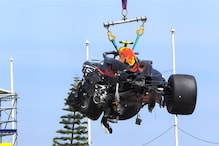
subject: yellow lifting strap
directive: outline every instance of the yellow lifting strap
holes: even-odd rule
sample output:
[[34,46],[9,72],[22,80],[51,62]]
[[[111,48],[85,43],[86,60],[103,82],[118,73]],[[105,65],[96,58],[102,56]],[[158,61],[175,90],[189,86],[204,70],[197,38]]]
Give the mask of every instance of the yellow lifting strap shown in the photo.
[[136,34],[138,35],[139,33],[141,37],[144,33],[144,26],[142,24],[139,28],[139,29],[136,30]]
[[113,35],[111,31],[108,31],[108,40],[111,41],[116,39],[116,36],[114,34]]
[[115,41],[116,37],[117,36],[113,35],[111,31],[108,31],[108,41],[109,39],[110,43],[111,41],[114,46],[116,50],[117,52],[118,50],[118,48]]

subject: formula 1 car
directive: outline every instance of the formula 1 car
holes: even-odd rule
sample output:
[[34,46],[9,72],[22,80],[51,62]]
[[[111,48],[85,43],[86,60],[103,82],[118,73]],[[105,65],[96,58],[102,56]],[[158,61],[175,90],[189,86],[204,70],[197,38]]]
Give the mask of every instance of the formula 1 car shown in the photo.
[[[167,81],[163,78],[161,73],[152,67],[152,61],[138,59],[136,54],[132,49],[126,46],[131,42],[123,41],[124,46],[120,50],[128,52],[132,54],[131,62],[132,61],[136,62],[131,66],[126,61],[127,58],[118,60],[116,56],[121,56],[122,52],[118,51],[105,52],[103,55],[103,62],[95,62],[88,61],[84,62],[82,71],[83,73],[83,77],[74,89],[73,88],[67,100],[68,105],[72,106],[76,110],[93,120],[97,120],[103,114],[101,122],[108,132],[112,134],[112,130],[110,127],[109,122],[118,122],[118,120],[124,120],[132,118],[134,116],[138,115],[138,112],[145,106],[147,106],[150,113],[156,104],[156,103],[163,107],[167,107],[167,111],[171,114],[178,114],[185,115],[192,114],[195,108],[197,95],[197,87],[195,78],[191,75],[181,74],[172,74]],[[137,118],[135,123],[140,125],[141,119]]]

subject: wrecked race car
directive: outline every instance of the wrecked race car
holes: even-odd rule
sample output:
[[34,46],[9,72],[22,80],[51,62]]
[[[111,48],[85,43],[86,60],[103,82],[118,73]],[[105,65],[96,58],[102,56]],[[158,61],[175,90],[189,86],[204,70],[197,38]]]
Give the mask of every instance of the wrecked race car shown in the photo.
[[[148,106],[148,110],[151,112],[156,104],[162,107],[166,107],[168,112],[172,114],[188,115],[193,113],[196,105],[197,91],[197,85],[194,76],[183,74],[172,74],[167,81],[163,78],[161,73],[152,67],[152,61],[138,59],[137,54],[130,48],[126,46],[133,42],[121,41],[125,45],[116,51],[107,52],[103,53],[103,61],[98,62],[94,61],[88,61],[84,62],[82,71],[84,76],[72,90],[66,102],[76,110],[93,120],[98,120],[103,113],[101,122],[108,132],[112,134],[112,130],[109,124],[109,122],[115,123],[121,120],[129,119],[137,115],[143,107]],[[140,125],[141,119],[137,118],[135,123]]]

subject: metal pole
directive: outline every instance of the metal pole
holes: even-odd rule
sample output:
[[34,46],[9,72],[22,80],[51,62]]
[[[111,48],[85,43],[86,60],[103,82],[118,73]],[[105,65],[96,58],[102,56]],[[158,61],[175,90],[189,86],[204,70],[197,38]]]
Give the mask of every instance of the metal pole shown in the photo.
[[[14,60],[11,56],[10,61],[10,76],[11,90],[11,94],[14,94],[14,86],[13,71],[13,62]],[[11,116],[12,122],[12,126],[11,124],[13,130],[14,128],[15,130],[15,106],[14,108],[15,104],[15,99],[14,95],[12,95],[11,105],[12,107]],[[12,137],[12,144],[15,145],[16,134],[13,134]]]
[[[173,67],[172,65],[173,69],[173,74],[176,74],[176,64],[175,61],[176,63],[175,58],[175,35],[174,37],[175,29],[173,28],[171,28],[172,40],[172,63]],[[174,124],[175,138],[175,146],[178,146],[178,120],[177,115],[174,115]]]
[[85,41],[86,49],[86,61],[90,60],[89,59],[89,45],[91,43],[87,40]]
[[173,74],[176,74],[176,70],[175,57],[175,35],[174,37],[175,29],[173,28],[171,28],[172,40],[172,64],[173,70]]
[[[88,124],[87,126],[88,132],[88,146],[91,146],[92,141],[91,140],[91,121],[88,117],[88,122],[87,120]],[[89,59],[89,46],[90,42],[87,40],[85,41],[86,49],[86,61],[90,60]]]

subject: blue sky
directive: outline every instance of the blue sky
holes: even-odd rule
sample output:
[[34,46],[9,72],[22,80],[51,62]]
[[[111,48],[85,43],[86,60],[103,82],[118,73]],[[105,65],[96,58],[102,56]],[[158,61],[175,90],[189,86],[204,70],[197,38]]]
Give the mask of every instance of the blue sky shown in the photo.
[[[0,88],[10,89],[9,66],[9,58],[14,56],[14,86],[15,92],[19,95],[18,110],[18,144],[22,146],[47,146],[52,144],[52,138],[57,136],[56,131],[62,127],[59,123],[61,115],[66,114],[62,109],[64,106],[64,98],[66,98],[74,76],[81,76],[81,68],[85,58],[85,41],[87,38],[90,42],[90,59],[101,59],[103,51],[113,50],[113,46],[107,39],[106,29],[103,27],[103,23],[111,21],[121,20],[122,17],[121,12],[122,8],[121,1],[117,0],[80,0],[82,1],[71,0],[0,0],[0,68],[1,72],[0,81]],[[190,134],[204,140],[215,142],[219,143],[219,118],[217,113],[219,100],[217,92],[218,88],[218,78],[219,70],[218,66],[219,30],[219,13],[218,8],[219,2],[215,0],[210,0],[206,1],[202,0],[164,0],[128,0],[128,18],[133,18],[146,15],[148,19],[145,25],[145,33],[140,39],[136,47],[136,51],[140,53],[139,58],[153,60],[153,67],[161,71],[167,80],[171,72],[172,67],[171,52],[171,35],[170,31],[171,27],[175,27],[176,67],[176,73],[190,74],[195,76],[198,84],[198,97],[197,104],[194,114],[187,116],[179,116],[178,121],[179,127]],[[122,145],[131,146],[142,146],[174,125],[174,116],[169,114],[165,108],[160,108],[157,105],[153,112],[149,113],[146,107],[140,113],[143,123],[139,126],[135,124],[135,118],[117,123],[111,125],[114,131],[112,135],[105,134],[101,126],[99,120],[91,122],[92,126],[92,146],[109,146],[113,145],[118,146]],[[110,27],[111,31],[117,36],[117,41],[124,40],[134,41],[136,29],[142,24],[139,23],[126,24]],[[149,144],[149,146],[165,145],[174,146],[174,130],[172,127],[168,132]],[[179,145],[195,145],[204,146],[213,144],[195,139],[179,130]]]

